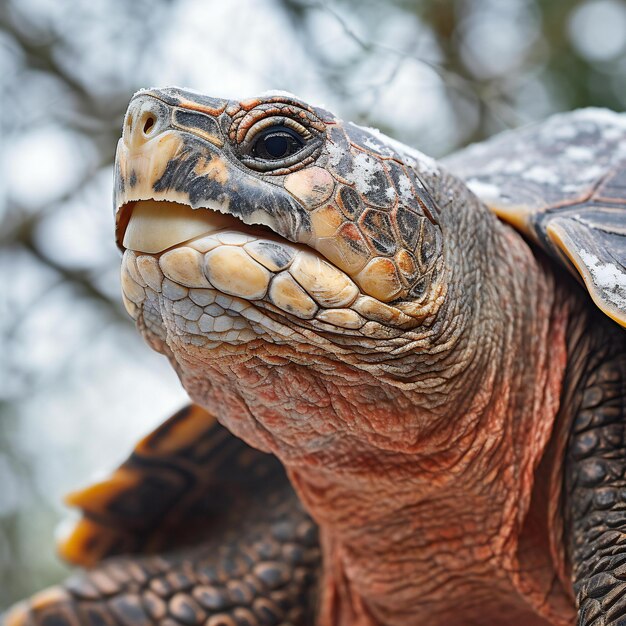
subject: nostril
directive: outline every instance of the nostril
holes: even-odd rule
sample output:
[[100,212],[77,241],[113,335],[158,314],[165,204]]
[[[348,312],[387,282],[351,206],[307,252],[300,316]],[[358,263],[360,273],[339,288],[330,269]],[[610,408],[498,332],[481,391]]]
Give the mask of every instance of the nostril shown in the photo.
[[143,129],[144,134],[147,135],[151,133],[154,128],[155,123],[156,121],[153,115],[149,115],[145,120],[144,124]]

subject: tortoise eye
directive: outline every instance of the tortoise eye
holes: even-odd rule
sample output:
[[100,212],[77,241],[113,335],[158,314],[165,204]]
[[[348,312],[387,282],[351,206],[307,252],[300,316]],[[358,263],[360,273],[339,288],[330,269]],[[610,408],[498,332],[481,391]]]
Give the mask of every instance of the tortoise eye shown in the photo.
[[255,139],[250,152],[251,156],[268,161],[275,161],[282,160],[293,155],[305,146],[305,140],[296,132],[292,129],[282,125],[268,128],[260,133]]

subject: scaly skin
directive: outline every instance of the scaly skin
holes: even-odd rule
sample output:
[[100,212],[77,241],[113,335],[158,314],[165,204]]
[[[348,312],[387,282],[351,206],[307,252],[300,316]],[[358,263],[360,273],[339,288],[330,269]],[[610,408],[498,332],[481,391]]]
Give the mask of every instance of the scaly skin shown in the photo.
[[[130,310],[149,343],[169,356],[190,396],[253,447],[274,453],[284,464],[299,496],[320,527],[324,558],[318,622],[319,626],[441,624],[569,624],[573,615],[573,602],[561,575],[565,567],[540,492],[546,481],[550,492],[558,498],[560,473],[543,457],[555,427],[567,357],[567,325],[574,300],[564,280],[513,231],[502,224],[453,177],[396,155],[419,192],[421,210],[428,214],[444,246],[431,248],[434,260],[420,299],[409,293],[389,304],[399,312],[367,334],[317,326],[294,311],[287,315],[263,297],[252,304],[271,319],[242,317],[258,338],[220,342],[220,335],[190,331],[185,316],[193,291],[147,287],[134,296]],[[328,183],[316,167],[324,168],[324,151],[314,165],[313,187],[298,189],[300,208],[289,205],[287,213],[279,191],[262,192],[275,195],[265,218],[279,234],[323,251],[325,228],[308,215],[320,196],[328,197]],[[210,162],[211,197],[250,185],[248,175],[241,178],[221,150]],[[203,204],[190,190],[193,182],[175,182],[188,156],[171,158],[165,170],[178,173],[153,185],[158,198]],[[336,163],[330,150],[329,170],[339,182],[354,176],[358,188],[363,170]],[[345,265],[343,269],[366,295],[372,285]],[[252,210],[240,203],[228,206],[230,212],[246,222]],[[129,157],[121,157],[122,180],[129,180]],[[143,196],[124,189],[118,204]],[[340,122],[327,122],[337,147]],[[281,177],[260,176],[270,191]],[[369,292],[378,300],[388,299],[382,289]],[[417,240],[416,257],[427,243],[423,238]],[[239,116],[237,103],[223,107]],[[300,213],[296,231],[289,216]],[[211,278],[212,260],[203,261]],[[297,281],[306,286],[298,272],[290,269]],[[146,186],[140,171],[137,186]],[[372,143],[358,137],[360,147]],[[249,301],[235,298],[240,308]],[[132,276],[133,259],[126,261]],[[222,299],[222,308],[234,308]]]
[[[300,337],[288,345],[274,345],[258,340],[243,351],[222,345],[209,355],[176,339],[174,318],[163,316],[172,357],[193,400],[214,411],[232,432],[259,449],[274,452],[286,466],[298,494],[321,528],[325,559],[319,624],[420,624],[427,615],[429,623],[542,624],[544,615],[555,624],[570,624],[573,612],[565,590],[556,587],[547,602],[545,586],[562,566],[541,553],[550,537],[523,537],[538,546],[517,553],[526,528],[536,470],[554,427],[566,360],[567,289],[557,286],[553,272],[536,259],[520,237],[498,223],[476,202],[471,216],[482,226],[485,244],[494,246],[481,260],[476,247],[463,250],[474,265],[475,301],[450,289],[424,347],[395,357],[394,367],[410,381],[394,380],[362,370],[357,354],[348,365],[343,355],[324,350]],[[388,358],[392,347],[381,344],[374,352]]]
[[[568,443],[570,427],[585,404],[579,399],[588,379],[586,355],[602,342],[602,334],[591,332],[588,345],[577,341],[582,330],[597,326],[577,285],[509,227],[504,225],[459,181],[431,161],[365,129],[344,123],[328,112],[283,95],[233,102],[170,89],[141,93],[131,102],[118,152],[116,200],[117,242],[124,251],[122,278],[125,305],[148,343],[169,358],[192,399],[248,444],[279,458],[304,506],[319,525],[323,560],[315,619],[318,626],[505,625],[569,625],[575,618],[572,572],[584,607],[591,587],[578,540],[590,532],[579,484],[563,484],[563,459],[567,452],[572,475],[576,474],[576,439]],[[277,146],[261,143],[268,128],[296,148],[286,156],[267,157]]]
[[572,565],[572,576],[578,609],[580,626],[602,626],[624,624],[626,612],[626,588],[624,568],[626,557],[624,548],[626,467],[624,462],[626,451],[625,423],[626,413],[626,339],[623,332],[594,311],[574,321],[570,339],[572,356],[569,367],[568,384],[563,394],[564,400],[572,409],[573,419],[565,458],[564,511],[568,557]]

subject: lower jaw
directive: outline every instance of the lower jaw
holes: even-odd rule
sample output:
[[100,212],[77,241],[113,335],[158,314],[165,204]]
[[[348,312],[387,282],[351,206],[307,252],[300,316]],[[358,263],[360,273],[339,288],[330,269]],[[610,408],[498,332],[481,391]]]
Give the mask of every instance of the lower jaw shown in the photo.
[[265,226],[248,226],[233,216],[213,209],[196,209],[174,201],[140,200],[126,203],[118,213],[118,241],[126,250],[122,270],[122,279],[129,312],[143,300],[139,288],[148,286],[160,293],[164,282],[177,284],[188,289],[214,289],[225,294],[262,304],[293,321],[331,332],[338,329],[345,335],[351,331],[366,336],[387,338],[401,333],[397,329],[413,329],[419,322],[413,315],[362,292],[350,275],[327,260],[317,251],[306,245],[293,243],[275,234]]
[[221,343],[240,345],[262,337],[275,343],[288,342],[301,333],[312,332],[337,343],[355,343],[355,336],[361,340],[392,339],[403,334],[393,319],[403,314],[361,292],[349,277],[305,246],[290,243],[262,232],[223,229],[199,237],[159,253],[144,253],[126,250],[122,263],[122,287],[125,305],[129,314],[137,321],[144,308],[161,309],[176,322],[170,329],[180,341],[189,345],[213,347]]

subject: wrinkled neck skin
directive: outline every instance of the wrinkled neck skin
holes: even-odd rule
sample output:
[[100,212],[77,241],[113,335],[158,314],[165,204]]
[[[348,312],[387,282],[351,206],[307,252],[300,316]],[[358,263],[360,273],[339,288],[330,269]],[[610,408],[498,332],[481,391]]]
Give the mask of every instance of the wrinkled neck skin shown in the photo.
[[[531,511],[537,469],[554,428],[565,363],[566,306],[552,277],[518,234],[501,224],[471,196],[462,207],[453,202],[455,180],[443,177],[435,191],[445,243],[444,282],[447,288],[434,319],[391,342],[372,340],[358,350],[331,341],[314,341],[303,329],[289,345],[258,340],[241,349],[225,346],[206,352],[168,339],[181,379],[193,399],[216,413],[228,428],[256,448],[274,453],[282,460],[301,499],[320,526],[325,559],[318,623],[322,625],[372,625],[451,624],[522,624],[569,623],[572,609],[557,580],[559,549],[551,543],[541,504]],[[544,589],[552,587],[554,599]]]

